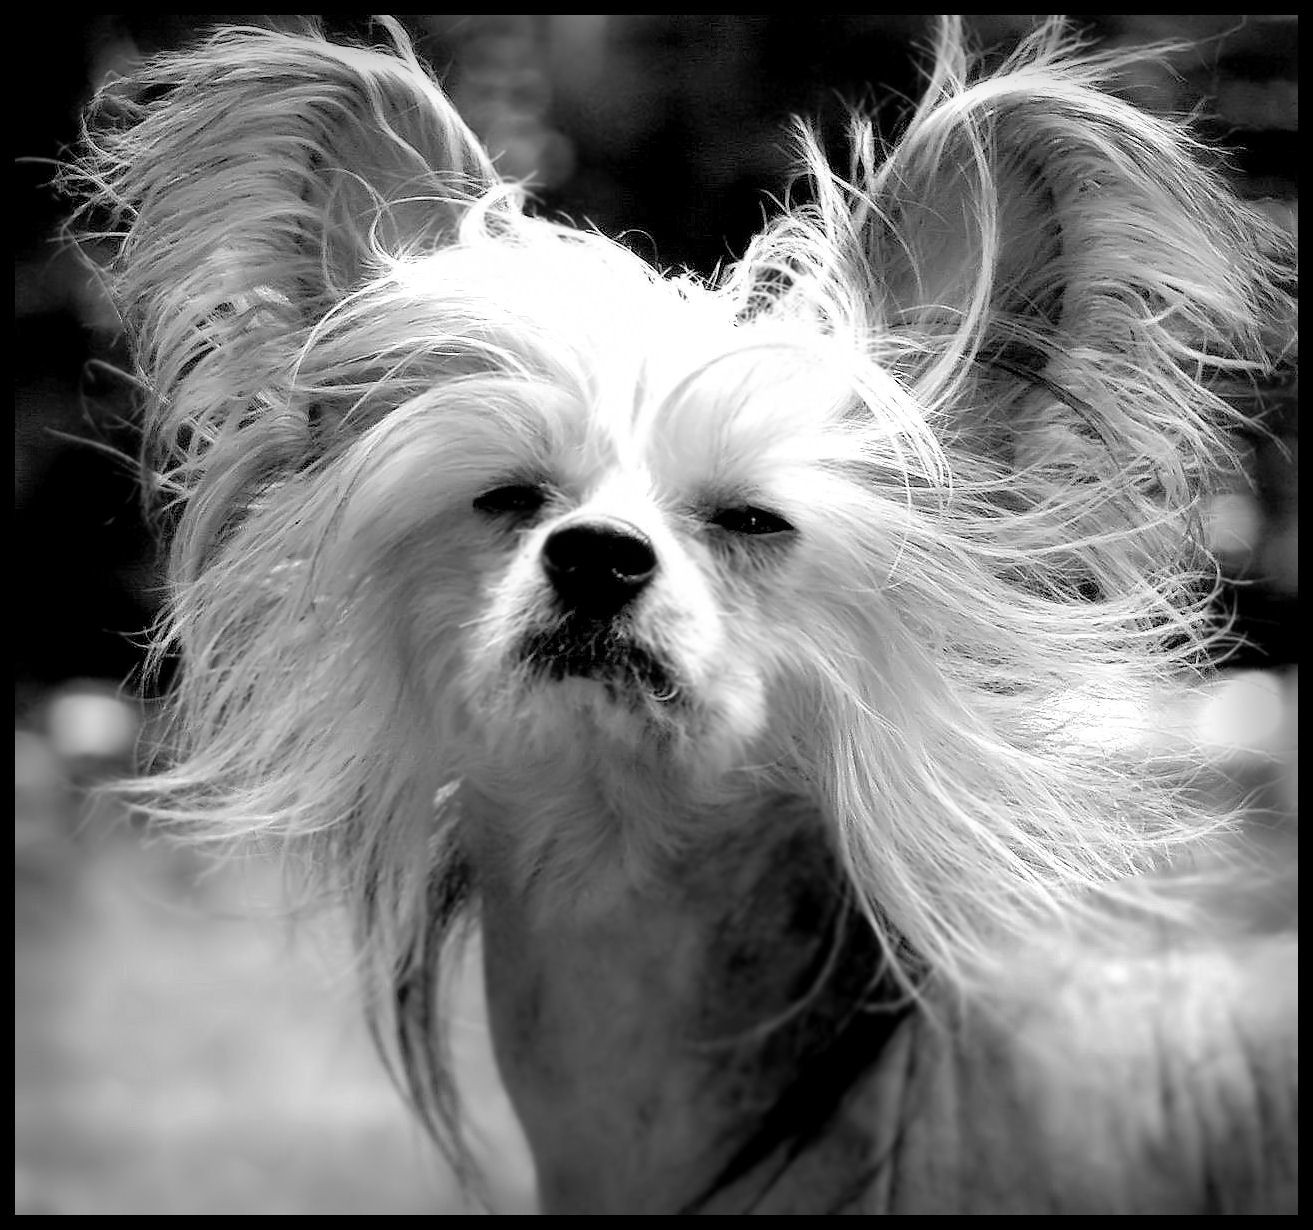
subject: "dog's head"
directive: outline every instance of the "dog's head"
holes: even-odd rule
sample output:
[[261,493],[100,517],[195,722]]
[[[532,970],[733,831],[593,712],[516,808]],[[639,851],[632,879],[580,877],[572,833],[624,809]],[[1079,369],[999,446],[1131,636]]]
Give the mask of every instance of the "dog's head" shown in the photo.
[[[852,167],[837,175],[804,136],[811,187],[715,283],[665,277],[617,243],[531,216],[394,29],[389,53],[258,31],[227,31],[194,51],[159,59],[103,98],[82,164],[95,201],[119,220],[110,276],[148,391],[148,452],[161,486],[180,501],[171,635],[184,654],[181,714],[190,758],[161,783],[177,812],[228,830],[265,829],[322,840],[348,884],[424,878],[434,796],[466,789],[541,834],[559,801],[606,823],[642,816],[631,855],[779,793],[808,800],[825,820],[859,899],[942,969],[963,975],[1003,938],[1067,914],[1072,892],[1115,879],[1195,823],[1178,795],[1079,735],[1073,698],[1145,698],[1213,635],[1188,531],[1207,474],[1225,454],[1219,377],[1262,369],[1288,321],[1274,234],[1197,164],[1183,132],[1098,90],[1114,62],[1073,59],[1060,29],[1041,30],[998,75],[973,81],[959,32],[944,26],[925,100],[887,154],[866,123],[854,124]],[[599,851],[595,835],[533,842],[531,860],[563,858],[585,876]]]
[[[374,419],[366,434],[348,430],[326,468],[342,483],[329,547],[348,587],[368,572],[376,585],[394,589],[395,616],[404,623],[409,671],[444,730],[442,742],[465,757],[461,772],[504,774],[539,758],[636,760],[709,779],[734,770],[768,721],[769,695],[789,654],[779,626],[806,624],[799,598],[822,585],[825,505],[841,516],[843,469],[855,448],[850,390],[835,378],[836,348],[802,329],[740,323],[734,303],[690,282],[666,283],[631,254],[599,237],[574,235],[545,222],[522,221],[514,238],[467,228],[463,242],[429,255],[404,291],[442,346],[405,355],[404,391],[383,384],[350,413]],[[330,342],[352,349],[355,331],[347,324]]]

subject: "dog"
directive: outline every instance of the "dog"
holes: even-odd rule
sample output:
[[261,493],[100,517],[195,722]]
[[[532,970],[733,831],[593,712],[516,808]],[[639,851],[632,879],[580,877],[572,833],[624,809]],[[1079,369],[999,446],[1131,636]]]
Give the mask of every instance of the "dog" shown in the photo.
[[804,179],[738,260],[711,279],[657,269],[617,241],[533,213],[391,23],[382,49],[242,27],[154,59],[99,93],[67,177],[133,351],[142,394],[145,486],[170,527],[172,595],[155,643],[180,658],[168,757],[129,793],[161,823],[200,843],[273,842],[350,909],[375,1037],[438,1141],[458,1164],[469,1157],[440,1016],[441,977],[461,936],[481,932],[493,1044],[550,1212],[1115,1212],[1294,1211],[1293,937],[1215,938],[1165,867],[1229,823],[1197,798],[1203,755],[1099,727],[1089,716],[1112,704],[1149,724],[1164,690],[1201,677],[1227,636],[1197,514],[1230,459],[1237,391],[1291,357],[1293,305],[1289,243],[1227,190],[1183,125],[1141,112],[1106,89],[1127,54],[1090,54],[1060,23],[1044,22],[996,72],[979,71],[956,22],[940,24],[924,96],[893,146],[856,116],[847,167],[832,167],[816,134],[798,129]]

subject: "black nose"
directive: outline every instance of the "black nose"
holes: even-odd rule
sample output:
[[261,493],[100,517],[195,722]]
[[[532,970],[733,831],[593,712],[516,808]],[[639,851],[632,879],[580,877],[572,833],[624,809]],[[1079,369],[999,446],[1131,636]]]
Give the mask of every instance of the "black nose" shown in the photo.
[[598,519],[562,527],[549,535],[542,549],[543,567],[560,600],[568,610],[594,618],[608,618],[618,613],[642,591],[657,571],[657,559],[651,541],[635,527],[623,521]]

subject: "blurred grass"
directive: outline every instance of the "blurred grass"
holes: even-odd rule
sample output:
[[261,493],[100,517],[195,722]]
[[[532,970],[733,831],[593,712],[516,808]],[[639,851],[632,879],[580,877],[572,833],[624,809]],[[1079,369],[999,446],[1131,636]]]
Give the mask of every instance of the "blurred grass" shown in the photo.
[[[81,792],[57,780],[42,791],[20,770],[16,827],[16,1212],[20,1214],[436,1214],[477,1212],[410,1117],[375,1057],[359,1014],[343,947],[328,919],[291,933],[261,905],[277,898],[274,869],[256,862],[227,869],[196,884],[197,865],[185,854],[146,845],[102,810],[86,816]],[[487,1050],[477,979],[470,977],[461,988],[455,1051],[476,1116],[485,1127],[488,1177],[494,1213],[532,1212],[531,1178],[526,1155]]]

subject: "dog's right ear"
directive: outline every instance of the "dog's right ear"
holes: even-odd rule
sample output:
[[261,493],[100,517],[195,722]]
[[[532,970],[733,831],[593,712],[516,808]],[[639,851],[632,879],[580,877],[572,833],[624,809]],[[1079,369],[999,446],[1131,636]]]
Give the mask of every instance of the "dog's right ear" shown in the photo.
[[320,37],[249,28],[225,28],[194,49],[161,55],[100,91],[91,107],[79,156],[63,173],[63,189],[83,202],[71,226],[109,249],[104,271],[149,397],[147,434],[155,465],[184,497],[193,489],[200,456],[241,428],[247,465],[267,472],[299,463],[313,449],[314,425],[281,394],[309,332],[330,310],[393,260],[448,243],[470,204],[500,183],[488,155],[417,59],[402,28],[383,21],[394,47],[388,52],[331,44]]

